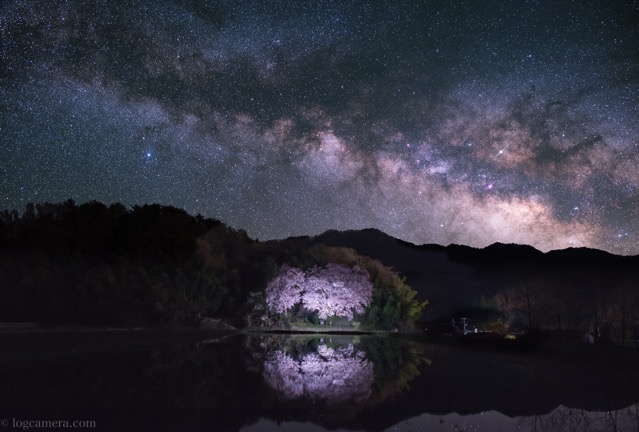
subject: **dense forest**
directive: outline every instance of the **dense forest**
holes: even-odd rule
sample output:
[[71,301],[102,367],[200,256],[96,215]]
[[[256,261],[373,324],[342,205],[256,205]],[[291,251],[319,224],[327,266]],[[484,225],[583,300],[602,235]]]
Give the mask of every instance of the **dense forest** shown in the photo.
[[295,315],[280,316],[268,311],[263,291],[284,264],[307,271],[336,264],[364,269],[374,288],[370,305],[356,318],[364,328],[409,329],[422,312],[425,302],[395,273],[378,261],[359,255],[349,248],[324,246],[320,244],[302,245],[287,241],[261,242],[250,239],[245,231],[232,229],[217,220],[191,215],[180,209],[154,204],[127,208],[119,203],[107,205],[94,201],[78,205],[72,199],[61,203],[28,204],[24,213],[4,210],[0,215],[0,321],[123,326],[194,326],[206,317],[216,317],[236,326],[274,325],[288,326]]

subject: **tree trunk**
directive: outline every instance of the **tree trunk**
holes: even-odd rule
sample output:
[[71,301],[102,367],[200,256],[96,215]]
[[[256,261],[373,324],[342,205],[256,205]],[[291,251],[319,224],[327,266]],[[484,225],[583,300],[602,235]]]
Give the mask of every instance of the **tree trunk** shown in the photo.
[[599,322],[598,309],[598,305],[596,305],[595,308],[595,326],[593,330],[595,334],[595,342],[599,342]]
[[625,312],[625,308],[623,309],[621,320],[621,342],[622,346],[625,346],[626,334],[626,327]]
[[557,314],[558,332],[560,341],[562,341],[562,326],[561,317],[561,313],[557,313]]
[[528,318],[529,329],[529,333],[532,335],[533,330],[532,319],[532,311],[531,306],[530,295],[528,287],[528,282],[526,279],[525,284],[525,290],[527,306]]
[[631,318],[633,330],[634,344],[636,349],[639,348],[639,336],[637,330],[637,326],[635,317],[634,306],[631,309]]

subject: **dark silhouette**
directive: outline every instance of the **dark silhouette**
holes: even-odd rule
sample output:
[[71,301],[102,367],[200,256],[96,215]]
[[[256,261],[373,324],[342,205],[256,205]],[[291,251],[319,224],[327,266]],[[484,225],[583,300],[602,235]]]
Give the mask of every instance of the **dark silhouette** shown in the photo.
[[414,301],[430,300],[422,318],[427,321],[449,323],[451,318],[468,318],[474,325],[489,329],[529,330],[533,334],[551,330],[561,337],[582,338],[591,327],[597,330],[597,341],[615,341],[637,345],[639,324],[639,256],[620,256],[584,248],[561,250],[543,253],[529,246],[496,244],[480,249],[465,246],[413,245],[372,229],[357,231],[328,231],[320,235],[265,242],[254,241],[242,230],[235,230],[216,220],[189,214],[178,208],[153,204],[127,208],[119,203],[108,205],[93,201],[79,205],[70,199],[62,203],[28,204],[22,216],[16,210],[0,212],[0,321],[33,322],[54,324],[195,326],[204,317],[216,317],[238,326],[256,322],[255,307],[268,282],[272,280],[283,263],[303,269],[335,263],[363,266],[370,273],[378,294],[362,320],[372,325],[392,329],[407,316],[409,308],[418,307],[411,297],[412,287],[418,294]]
[[263,243],[250,239],[245,231],[232,229],[217,220],[187,214],[183,209],[155,204],[128,208],[118,203],[109,206],[95,201],[78,205],[72,199],[61,203],[28,204],[21,218],[15,211],[0,213],[0,321],[125,326],[199,326],[204,318],[217,318],[236,326],[255,323],[253,310],[257,305],[256,300],[284,263],[306,269],[335,263],[366,268],[376,289],[372,306],[360,320],[378,327],[408,329],[421,313],[423,302],[413,298],[415,294],[396,274],[381,264],[344,248],[296,244],[294,240]]

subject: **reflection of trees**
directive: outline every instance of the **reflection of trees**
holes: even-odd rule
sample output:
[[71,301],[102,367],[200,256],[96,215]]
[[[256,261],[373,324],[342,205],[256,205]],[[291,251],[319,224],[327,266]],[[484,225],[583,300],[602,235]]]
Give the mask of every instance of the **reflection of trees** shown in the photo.
[[639,430],[639,405],[636,404],[620,410],[603,412],[591,412],[581,409],[577,409],[560,406],[548,414],[521,418],[519,430],[541,432],[549,431],[556,432],[573,432],[590,431],[594,432],[613,431],[617,432],[628,431],[635,431]]
[[336,403],[350,400],[361,401],[368,399],[370,395],[374,376],[372,363],[367,360],[363,352],[355,350],[352,344],[334,349],[322,344],[317,347],[317,351],[306,353],[295,358],[291,355],[279,350],[269,355],[264,366],[264,377],[267,383],[287,398],[292,399],[303,397],[322,400],[332,403]]
[[[251,362],[244,362],[245,352],[237,336],[208,335],[209,341],[201,341],[202,335],[158,332],[83,332],[32,333],[19,336],[27,339],[31,348],[19,357],[32,358],[31,365],[22,365],[22,359],[15,366],[3,364],[0,368],[0,406],[17,413],[27,407],[43,416],[55,417],[61,413],[90,413],[102,428],[117,430],[131,420],[143,430],[196,430],[235,431],[259,419],[263,405],[267,407],[271,400],[263,393],[259,374],[246,371]],[[2,347],[16,345],[3,336]],[[208,428],[202,428],[201,422],[211,423]]]
[[268,384],[288,399],[305,398],[333,403],[349,401],[361,402],[368,401],[374,403],[383,400],[399,391],[408,389],[409,384],[419,373],[419,364],[431,362],[423,355],[421,345],[398,339],[373,337],[355,338],[347,337],[325,341],[319,338],[298,338],[287,341],[280,339],[276,346],[273,338],[260,343],[271,347],[265,358],[263,376]]
[[370,358],[375,366],[375,397],[380,400],[404,390],[408,390],[410,382],[414,380],[419,374],[419,367],[422,363],[431,364],[430,360],[425,355],[423,345],[400,339],[372,337],[363,339],[360,345],[361,349],[365,350],[368,358]]

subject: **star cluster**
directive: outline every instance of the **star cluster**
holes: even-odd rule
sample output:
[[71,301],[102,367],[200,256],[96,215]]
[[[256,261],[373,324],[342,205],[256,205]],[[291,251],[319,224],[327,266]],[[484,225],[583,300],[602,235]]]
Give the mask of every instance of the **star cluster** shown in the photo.
[[0,207],[22,209],[26,203],[63,200],[170,204],[223,221],[261,239],[320,233],[325,230],[373,227],[414,243],[460,243],[480,247],[495,242],[530,244],[542,250],[586,246],[623,254],[639,254],[639,2],[501,1],[225,1],[167,0],[157,1],[7,0],[0,7]]

